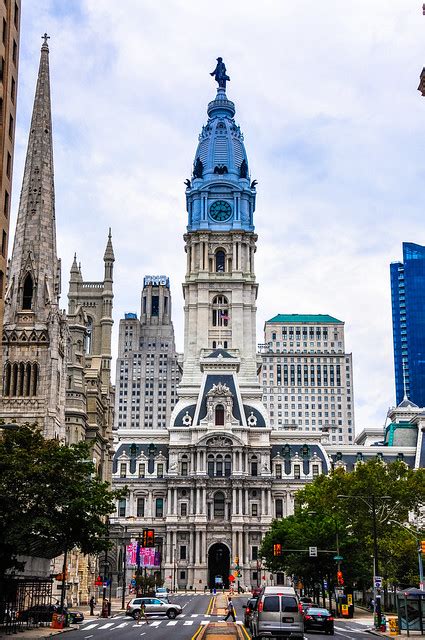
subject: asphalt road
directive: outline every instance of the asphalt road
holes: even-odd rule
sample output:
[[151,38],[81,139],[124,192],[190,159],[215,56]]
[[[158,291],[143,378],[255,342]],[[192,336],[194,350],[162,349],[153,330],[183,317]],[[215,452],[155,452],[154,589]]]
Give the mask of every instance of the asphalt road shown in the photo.
[[[66,633],[66,640],[129,640],[142,638],[144,640],[157,640],[168,639],[171,633],[173,640],[190,640],[196,635],[201,626],[218,620],[219,618],[207,614],[212,596],[208,595],[183,595],[171,596],[170,601],[180,604],[184,612],[173,621],[164,616],[150,616],[148,625],[143,622],[136,624],[132,617],[121,614],[109,619],[96,619],[88,620],[76,630]],[[358,623],[353,620],[335,620],[335,640],[362,640],[367,637],[371,640],[371,636],[367,633],[365,624]],[[236,610],[237,621],[242,624],[244,611],[242,605],[246,603],[247,597],[235,597],[234,601]],[[329,640],[329,636],[311,632],[307,632],[304,636],[305,640]],[[244,628],[244,635],[249,639],[251,634]]]

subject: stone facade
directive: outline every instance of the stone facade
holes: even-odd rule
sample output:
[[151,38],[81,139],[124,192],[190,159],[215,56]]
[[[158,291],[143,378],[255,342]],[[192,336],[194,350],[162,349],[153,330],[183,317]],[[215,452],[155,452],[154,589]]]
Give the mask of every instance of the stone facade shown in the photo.
[[327,429],[330,433],[330,442],[337,444],[354,442],[354,399],[352,361],[352,354],[345,352],[344,323],[330,316],[319,315],[279,314],[264,324],[264,343],[259,346],[263,364],[260,379],[263,389],[263,400],[268,409],[271,427],[275,429],[294,429],[317,432]]

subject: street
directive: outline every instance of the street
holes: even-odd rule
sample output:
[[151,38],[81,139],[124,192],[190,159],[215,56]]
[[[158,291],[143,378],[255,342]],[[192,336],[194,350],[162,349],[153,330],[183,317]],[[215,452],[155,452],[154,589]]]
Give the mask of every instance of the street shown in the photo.
[[[165,638],[172,631],[173,640],[189,640],[196,636],[201,626],[206,625],[211,622],[221,620],[223,616],[217,617],[206,612],[210,610],[211,595],[188,595],[179,594],[170,597],[170,601],[180,604],[184,612],[173,621],[164,616],[153,616],[148,619],[149,625],[144,622],[137,624],[132,618],[121,613],[109,619],[91,619],[82,624],[78,630],[72,631],[67,634],[67,640],[90,640],[107,640],[117,638],[132,638],[141,637],[145,640]],[[361,640],[368,635],[366,630],[370,625],[366,619],[352,620],[345,620],[337,619],[335,623],[335,636],[349,640]],[[244,610],[243,605],[247,603],[248,596],[234,597],[238,625],[243,623]],[[304,635],[305,640],[320,640],[326,636],[316,633],[309,633]],[[248,631],[243,626],[244,634],[247,638],[251,637]]]

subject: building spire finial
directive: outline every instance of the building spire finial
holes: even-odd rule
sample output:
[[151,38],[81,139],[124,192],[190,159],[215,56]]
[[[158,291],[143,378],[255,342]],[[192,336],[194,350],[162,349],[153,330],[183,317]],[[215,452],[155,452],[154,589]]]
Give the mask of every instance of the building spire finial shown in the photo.
[[50,39],[50,36],[47,35],[47,33],[44,33],[44,35],[40,37],[43,39],[43,43],[42,48],[47,47],[48,49],[48,39]]

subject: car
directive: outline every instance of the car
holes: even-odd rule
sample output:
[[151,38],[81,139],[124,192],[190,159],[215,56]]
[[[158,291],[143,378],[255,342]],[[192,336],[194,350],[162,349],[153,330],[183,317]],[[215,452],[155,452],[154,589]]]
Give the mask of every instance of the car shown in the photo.
[[298,597],[295,591],[292,587],[264,587],[258,599],[257,605],[253,612],[251,625],[252,639],[257,640],[261,638],[280,637],[290,638],[302,640],[304,636],[304,620]]
[[146,615],[166,615],[169,619],[173,619],[182,613],[182,607],[177,604],[171,604],[155,597],[138,597],[133,599],[127,604],[126,615],[132,616],[135,620],[139,620],[141,613],[140,611],[142,602],[144,603]]
[[326,634],[334,635],[334,619],[331,613],[327,609],[314,607],[316,608],[308,608],[304,615],[304,627],[305,631],[315,630],[323,632]]
[[252,616],[258,599],[256,598],[250,598],[247,602],[247,604],[242,606],[245,610],[244,615],[244,624],[247,629],[250,629],[251,627]]
[[169,602],[169,598],[168,589],[164,587],[157,587],[154,596],[156,598],[158,598],[166,602]]
[[262,587],[255,587],[252,591],[252,597],[254,598],[258,598],[262,590]]
[[320,608],[320,605],[318,605],[312,602],[305,602],[301,600],[300,603],[301,608],[303,613],[305,613],[308,608]]
[[[42,622],[51,622],[54,613],[61,613],[62,611],[61,607],[56,604],[42,604],[40,605],[36,605],[27,609],[17,613],[17,617],[20,621],[27,622],[31,624],[36,624]],[[74,610],[70,610],[65,607],[63,609],[63,613],[69,615],[69,622],[72,624],[78,624],[84,621],[84,614],[80,611]]]

